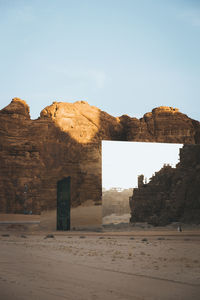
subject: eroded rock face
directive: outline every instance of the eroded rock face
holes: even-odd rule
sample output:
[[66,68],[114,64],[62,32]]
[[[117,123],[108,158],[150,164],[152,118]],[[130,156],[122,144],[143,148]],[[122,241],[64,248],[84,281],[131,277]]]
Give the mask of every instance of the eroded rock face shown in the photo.
[[56,102],[42,110],[40,117],[36,120],[31,120],[29,114],[29,108],[25,101],[15,97],[9,105],[0,111],[0,212],[18,212],[31,211],[38,214],[42,210],[56,208],[56,182],[64,177],[71,176],[71,200],[74,207],[88,200],[92,200],[96,205],[101,204],[101,140],[107,140],[165,142],[196,144],[200,142],[200,123],[191,119],[176,109],[162,107],[154,109],[151,113],[145,114],[143,118],[139,119],[124,116],[116,118],[83,101],[68,103]]
[[186,115],[181,113],[178,109],[174,109],[170,107],[159,107],[152,110],[152,112],[147,113],[140,119],[132,118],[125,116],[120,117],[121,123],[123,124],[126,131],[126,139],[132,141],[132,140],[146,142],[150,142],[183,143],[187,144],[196,143],[200,143],[200,135],[199,122],[191,119]]
[[13,98],[10,104],[0,111],[1,113],[2,114],[9,115],[13,117],[13,118],[22,119],[30,119],[30,111],[29,107],[24,100],[22,100],[19,98]]
[[131,213],[131,223],[140,222],[147,222],[154,225],[166,225],[172,222],[178,222],[193,223],[200,224],[200,149],[200,145],[185,145],[180,150],[180,160],[175,169],[168,165],[163,166],[161,170],[155,173],[148,184],[141,184],[133,190],[133,195],[130,199]]

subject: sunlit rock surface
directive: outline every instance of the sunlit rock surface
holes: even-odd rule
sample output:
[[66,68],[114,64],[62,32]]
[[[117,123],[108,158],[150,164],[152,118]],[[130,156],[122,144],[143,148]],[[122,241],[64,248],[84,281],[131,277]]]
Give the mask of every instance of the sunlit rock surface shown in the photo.
[[71,200],[73,208],[89,200],[96,205],[101,204],[101,140],[107,140],[165,142],[195,144],[200,143],[200,123],[187,117],[176,109],[165,107],[157,108],[140,119],[133,118],[126,115],[116,118],[83,101],[72,103],[55,102],[42,110],[40,117],[36,120],[31,120],[29,114],[29,108],[25,101],[15,97],[9,105],[0,111],[0,212],[29,212],[38,213],[46,209],[52,209],[56,207],[56,182],[66,176],[71,176]]

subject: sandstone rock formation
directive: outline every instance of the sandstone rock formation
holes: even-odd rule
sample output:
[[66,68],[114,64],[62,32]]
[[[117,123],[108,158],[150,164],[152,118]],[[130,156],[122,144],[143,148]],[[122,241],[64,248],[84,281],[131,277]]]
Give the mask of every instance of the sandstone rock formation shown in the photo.
[[147,222],[154,225],[165,225],[174,222],[180,222],[200,224],[200,145],[185,145],[180,150],[180,160],[175,169],[168,165],[164,165],[162,169],[154,174],[148,184],[141,184],[133,190],[133,195],[130,199],[131,215],[131,222]]
[[124,116],[116,118],[85,102],[66,103],[56,102],[42,110],[40,117],[36,120],[31,120],[29,114],[29,108],[25,101],[14,98],[10,104],[0,111],[0,211],[17,213],[27,211],[39,213],[43,210],[56,208],[56,182],[65,176],[71,176],[71,200],[74,207],[88,200],[92,200],[97,205],[101,204],[101,140],[143,141],[150,142],[168,142],[192,144],[200,143],[200,123],[171,108],[165,107],[156,108],[150,113],[145,114],[143,118],[139,119]]
[[161,106],[152,110],[152,112],[147,113],[140,119],[132,118],[128,116],[123,116],[119,118],[124,127],[126,134],[126,140],[133,141],[150,142],[183,143],[187,144],[196,143],[200,143],[200,135],[199,122],[191,119],[186,115],[181,113],[177,108],[173,109],[175,108]]

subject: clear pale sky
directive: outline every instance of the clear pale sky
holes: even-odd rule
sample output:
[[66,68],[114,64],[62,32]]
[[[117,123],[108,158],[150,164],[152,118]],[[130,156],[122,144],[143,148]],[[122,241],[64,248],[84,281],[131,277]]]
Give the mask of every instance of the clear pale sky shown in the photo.
[[179,161],[179,149],[182,148],[182,144],[152,143],[148,143],[134,142],[102,141],[102,186],[107,189],[114,187],[125,188],[132,188],[137,187],[137,176],[143,174],[148,180],[155,172],[160,170],[164,164],[169,164],[174,168]]
[[55,101],[73,102],[79,100],[84,100],[115,116],[126,114],[138,117],[158,106],[165,105],[179,108],[181,112],[186,113],[189,117],[199,120],[200,96],[200,0],[188,0],[23,0],[0,0],[0,109],[9,104],[12,98],[19,97],[26,100],[30,106],[32,118],[37,118],[44,107]]

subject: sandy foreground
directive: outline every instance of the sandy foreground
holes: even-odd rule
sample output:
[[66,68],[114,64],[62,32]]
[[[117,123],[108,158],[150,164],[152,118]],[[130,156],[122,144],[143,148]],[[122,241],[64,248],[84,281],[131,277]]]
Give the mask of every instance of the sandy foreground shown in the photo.
[[200,236],[198,231],[188,231],[180,233],[167,231],[149,231],[113,232],[96,233],[92,232],[53,232],[54,237],[45,238],[48,234],[43,232],[0,231],[0,300],[20,299],[69,299],[73,300],[86,299],[158,299],[200,299]]
[[200,227],[183,228],[183,232],[177,232],[176,228],[151,228],[137,227],[114,230],[110,227],[104,228],[102,232],[86,231],[71,231],[65,232],[49,231],[45,228],[55,228],[51,224],[52,220],[51,213],[43,223],[43,227],[37,224],[39,220],[38,216],[0,215],[0,300],[54,300],[58,299],[81,300],[96,300],[100,299],[107,300],[117,299],[124,300],[128,299],[135,300],[145,299],[149,300],[154,299],[160,300],[165,299],[174,300],[189,299],[193,300],[200,299]]

